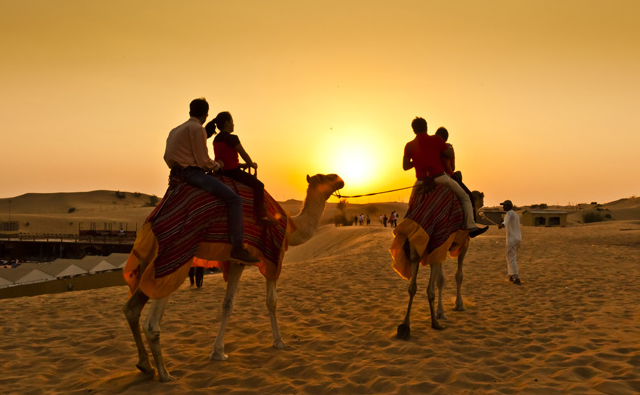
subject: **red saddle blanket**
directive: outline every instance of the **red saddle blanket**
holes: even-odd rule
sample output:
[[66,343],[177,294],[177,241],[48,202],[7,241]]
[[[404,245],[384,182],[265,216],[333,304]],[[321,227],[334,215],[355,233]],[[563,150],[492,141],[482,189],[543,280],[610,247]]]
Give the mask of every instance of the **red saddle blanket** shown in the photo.
[[[180,286],[186,277],[191,266],[221,267],[225,272],[225,280],[230,257],[231,245],[228,238],[227,209],[223,201],[200,189],[181,182],[178,186],[170,186],[161,201],[148,217],[137,237],[123,272],[125,278],[132,292],[138,288],[151,298],[160,298],[168,296]],[[276,220],[277,224],[265,227],[257,225],[253,205],[253,191],[250,187],[226,177],[218,178],[241,196],[243,205],[245,245],[252,254],[261,260],[256,265],[267,279],[276,280],[280,274],[282,259],[288,247],[288,238],[295,226],[281,206],[265,191],[264,199],[269,215]]]
[[408,239],[421,257],[420,264],[425,265],[444,262],[448,256],[456,257],[469,242],[468,231],[460,229],[464,226],[463,214],[460,204],[452,190],[445,186],[437,184],[435,190],[431,192],[423,192],[420,187],[414,188],[409,203],[408,211],[405,217],[394,230],[395,236],[390,249],[393,260],[392,266],[397,273],[407,279],[411,277],[411,265],[404,251],[404,244]]

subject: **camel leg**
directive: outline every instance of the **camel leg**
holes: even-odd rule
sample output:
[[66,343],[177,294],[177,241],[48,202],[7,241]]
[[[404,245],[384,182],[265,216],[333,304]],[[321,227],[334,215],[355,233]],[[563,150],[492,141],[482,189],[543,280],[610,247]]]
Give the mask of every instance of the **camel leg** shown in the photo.
[[143,341],[140,326],[140,318],[142,310],[149,299],[146,295],[139,290],[136,290],[123,306],[123,311],[131,330],[137,347],[139,360],[136,366],[142,373],[153,374],[156,372],[151,365],[148,354]]
[[431,324],[432,328],[440,330],[446,328],[440,324],[437,319],[434,306],[435,294],[435,284],[438,279],[441,269],[440,267],[443,263],[435,263],[430,265],[431,266],[431,270],[428,288],[427,287],[427,292],[429,303],[432,323]]
[[447,318],[444,311],[442,294],[445,281],[443,269],[444,265],[439,265],[440,269],[438,273],[438,278],[436,282],[438,289],[438,295],[437,300],[438,298],[437,309],[437,318],[446,320]]
[[218,335],[215,341],[212,352],[209,359],[223,361],[229,357],[224,352],[224,336],[227,324],[234,307],[234,298],[236,293],[240,278],[245,266],[241,264],[232,263],[229,268],[228,281],[225,297],[223,304],[223,312]]
[[409,301],[406,315],[402,324],[399,325],[397,329],[397,337],[401,339],[405,340],[409,339],[410,335],[410,313],[412,305],[413,298],[417,291],[417,276],[419,265],[419,258],[411,260],[412,264],[411,267],[412,271],[412,275],[409,283],[408,290],[410,298]]
[[463,249],[458,257],[458,265],[456,273],[457,295],[454,310],[457,311],[463,311],[465,310],[463,301],[462,296],[461,288],[463,279],[463,264],[464,258],[468,249],[468,248]]
[[167,305],[169,298],[165,298],[152,300],[149,313],[145,322],[144,331],[155,362],[156,367],[161,382],[165,382],[175,380],[175,378],[169,374],[165,366],[161,350],[160,341],[160,322]]
[[277,299],[276,281],[267,280],[267,300],[266,302],[270,317],[274,342],[273,343],[273,347],[277,349],[283,349],[287,347],[287,344],[283,340],[280,333],[278,326],[276,317]]

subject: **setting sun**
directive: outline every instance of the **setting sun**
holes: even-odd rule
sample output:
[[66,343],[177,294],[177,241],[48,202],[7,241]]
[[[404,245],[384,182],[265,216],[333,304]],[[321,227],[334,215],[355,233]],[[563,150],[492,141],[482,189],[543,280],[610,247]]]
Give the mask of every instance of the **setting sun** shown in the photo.
[[334,128],[331,133],[327,133],[327,138],[324,143],[325,148],[321,150],[326,156],[324,160],[328,160],[328,167],[344,179],[348,194],[361,194],[370,193],[374,189],[380,188],[380,176],[383,172],[381,161],[383,151],[382,142],[378,137],[380,132],[363,126],[350,126],[343,128]]

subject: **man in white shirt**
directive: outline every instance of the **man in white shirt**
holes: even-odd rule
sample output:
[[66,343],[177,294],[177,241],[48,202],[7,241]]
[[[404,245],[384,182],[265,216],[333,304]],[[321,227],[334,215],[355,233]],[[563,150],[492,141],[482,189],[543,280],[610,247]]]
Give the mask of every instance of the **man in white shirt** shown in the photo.
[[177,171],[183,175],[187,183],[203,190],[221,199],[226,204],[228,211],[228,222],[229,240],[232,246],[230,255],[232,259],[250,263],[259,262],[259,259],[252,255],[244,246],[244,229],[242,203],[240,196],[215,177],[206,173],[209,171],[216,171],[225,165],[213,160],[209,157],[206,144],[207,134],[203,125],[208,116],[209,105],[204,98],[193,99],[190,105],[190,118],[186,122],[171,130],[167,139],[164,159],[172,172]]
[[500,229],[506,226],[506,239],[507,259],[509,280],[515,284],[520,285],[521,281],[519,277],[516,256],[516,254],[520,246],[522,239],[520,227],[520,220],[518,214],[513,209],[513,204],[509,199],[501,203],[506,214],[504,220],[498,227]]

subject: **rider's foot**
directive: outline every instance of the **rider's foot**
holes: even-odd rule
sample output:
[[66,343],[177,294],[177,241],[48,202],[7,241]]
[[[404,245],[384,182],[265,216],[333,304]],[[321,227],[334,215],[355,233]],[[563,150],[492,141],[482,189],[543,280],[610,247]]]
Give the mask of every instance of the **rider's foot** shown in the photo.
[[486,232],[489,228],[490,227],[486,226],[483,228],[479,228],[477,227],[469,230],[469,234],[470,238],[473,238]]
[[231,250],[230,257],[233,259],[248,263],[256,263],[260,261],[261,260],[254,256],[245,248],[243,247],[235,247]]

